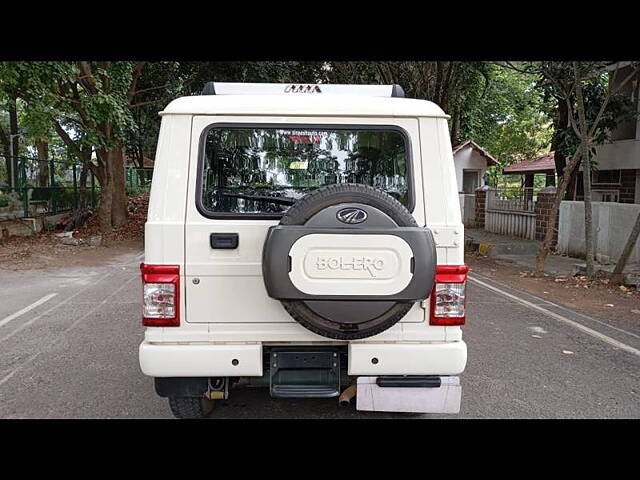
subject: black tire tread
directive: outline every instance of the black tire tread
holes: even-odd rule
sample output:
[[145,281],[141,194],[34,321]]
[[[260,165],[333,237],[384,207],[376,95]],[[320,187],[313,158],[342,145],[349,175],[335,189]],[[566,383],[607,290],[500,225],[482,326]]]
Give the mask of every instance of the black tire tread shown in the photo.
[[392,218],[400,227],[411,227],[418,226],[412,214],[397,200],[383,191],[367,185],[351,183],[330,185],[319,188],[312,193],[297,201],[283,216],[280,222],[281,225],[302,225],[314,215],[325,208],[341,203],[362,203],[376,207]]
[[284,301],[283,299],[282,303],[285,309],[296,321],[309,330],[321,336],[341,340],[354,340],[371,337],[386,330],[394,325],[404,317],[412,307],[413,303],[405,303],[396,305],[394,314],[384,321],[375,327],[371,327],[357,332],[341,332],[333,331],[318,327],[306,318],[306,314],[311,311],[303,302],[297,301]]
[[203,397],[169,397],[169,406],[174,416],[179,419],[193,419],[206,418],[211,413],[213,402]]

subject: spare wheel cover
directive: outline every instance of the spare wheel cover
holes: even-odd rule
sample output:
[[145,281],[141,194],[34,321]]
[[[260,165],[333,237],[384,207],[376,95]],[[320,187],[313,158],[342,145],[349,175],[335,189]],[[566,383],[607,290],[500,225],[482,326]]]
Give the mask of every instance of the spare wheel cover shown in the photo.
[[304,327],[322,336],[344,340],[362,339],[377,334],[389,328],[403,318],[416,302],[427,298],[433,286],[436,261],[435,245],[430,231],[417,225],[411,213],[399,202],[381,190],[358,184],[343,184],[322,187],[301,199],[284,214],[279,225],[270,228],[263,250],[263,276],[269,296],[280,300],[288,313]]

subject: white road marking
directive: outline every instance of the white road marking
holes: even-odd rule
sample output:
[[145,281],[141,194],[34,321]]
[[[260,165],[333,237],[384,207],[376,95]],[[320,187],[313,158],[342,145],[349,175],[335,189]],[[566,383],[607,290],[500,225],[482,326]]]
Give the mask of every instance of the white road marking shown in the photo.
[[[586,319],[592,322],[597,323],[603,326],[620,332],[632,337],[640,339],[640,335],[634,333],[612,325],[580,312],[571,309],[562,305],[557,304],[543,298],[539,298],[540,302],[535,305],[542,305],[546,304],[558,309],[568,312],[572,314]],[[489,278],[479,274],[475,272],[474,276],[479,276],[484,278],[488,280]],[[504,287],[506,286],[495,280],[490,279],[495,283]],[[489,302],[474,302],[475,303],[491,303]],[[532,294],[528,294],[532,296]]]
[[17,318],[49,300],[57,295],[57,293],[53,293],[43,297],[30,305],[15,313],[6,317],[0,321],[0,327],[5,325],[16,318]]
[[[133,280],[137,279],[137,276],[129,279],[125,282],[117,289],[105,298],[93,308],[80,317],[64,330],[52,344],[54,345],[68,332],[82,321],[101,307],[105,305],[109,299],[118,293],[124,288]],[[1,386],[13,377],[19,370],[33,362],[43,351],[40,351],[30,357],[24,362],[16,367],[8,374],[0,380],[0,386]]]
[[100,278],[91,284],[79,290],[75,293],[47,310],[41,314],[22,324],[20,326],[10,333],[1,338],[0,339],[0,343],[10,338],[25,328],[32,324],[36,321],[48,314],[52,311],[66,304],[71,300],[95,285],[113,274],[115,272],[110,272]]
[[624,350],[637,356],[640,356],[640,350],[626,344],[610,337],[579,323],[533,303],[516,296],[475,278],[470,275],[467,277],[471,282],[476,283],[490,290],[500,294],[534,310],[538,311],[554,319],[571,326],[591,336],[620,349]]
[[37,357],[40,355],[40,351],[30,357],[22,364],[13,370],[7,375],[1,379],[0,380],[0,386],[1,386],[13,377],[18,370],[24,365],[32,362]]

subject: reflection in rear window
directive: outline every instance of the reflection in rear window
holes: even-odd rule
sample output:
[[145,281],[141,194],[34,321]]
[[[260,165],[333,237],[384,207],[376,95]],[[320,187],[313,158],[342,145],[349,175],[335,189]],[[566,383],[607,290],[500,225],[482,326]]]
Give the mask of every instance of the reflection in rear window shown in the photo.
[[327,185],[346,183],[357,183],[372,186],[388,193],[406,206],[408,205],[408,163],[404,136],[397,130],[320,129],[272,128],[236,128],[214,127],[206,135],[202,179],[202,205],[207,211],[246,214],[278,214],[284,212],[296,201],[317,188]]

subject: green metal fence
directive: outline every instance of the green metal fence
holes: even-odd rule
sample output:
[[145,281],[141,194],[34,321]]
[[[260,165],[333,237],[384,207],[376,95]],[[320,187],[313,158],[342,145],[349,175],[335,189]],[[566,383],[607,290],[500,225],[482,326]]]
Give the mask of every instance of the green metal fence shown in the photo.
[[[81,203],[82,190],[81,179],[82,165],[70,161],[58,160],[52,158],[44,162],[36,158],[26,157],[19,157],[17,163],[17,172],[14,186],[0,184],[0,219],[33,217],[41,215],[50,215],[78,209]],[[139,169],[128,166],[125,170],[126,190],[128,195],[135,195],[147,193],[150,188],[153,169],[149,168]],[[94,209],[98,206],[100,198],[100,186],[92,171],[87,169],[84,192],[86,207]]]
[[151,186],[151,182],[153,174],[153,167],[138,168],[130,167],[125,167],[126,192],[129,196],[149,193]]

